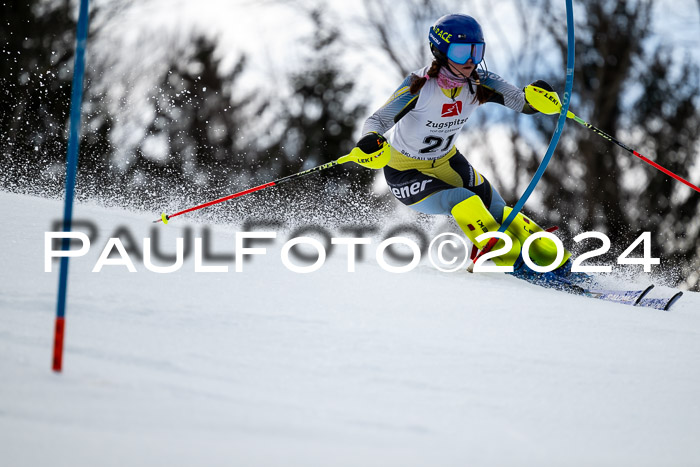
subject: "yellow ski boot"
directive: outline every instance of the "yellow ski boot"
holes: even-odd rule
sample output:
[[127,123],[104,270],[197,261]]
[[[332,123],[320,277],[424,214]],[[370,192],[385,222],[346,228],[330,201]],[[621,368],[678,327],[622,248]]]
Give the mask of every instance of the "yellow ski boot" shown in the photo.
[[[529,248],[529,255],[532,261],[539,266],[549,266],[556,260],[557,254],[557,246],[553,241],[547,238],[538,238],[532,242]],[[509,226],[507,230],[518,238],[522,244],[533,234],[544,231],[539,225],[521,213],[518,214]],[[564,249],[564,255],[554,272],[563,266],[569,261],[571,254],[568,250]],[[505,220],[512,211],[511,207],[505,206],[502,220]]]
[[[484,233],[498,231],[500,225],[488,210],[479,196],[475,195],[455,205],[451,211],[452,215],[461,229],[473,244],[479,249],[483,249],[490,239],[479,242],[475,241],[477,237]],[[513,247],[505,254],[492,258],[493,262],[499,266],[513,266],[518,260],[520,255],[521,245],[519,238],[508,229],[505,233],[513,240]],[[493,250],[504,247],[505,241],[499,240],[494,247]]]

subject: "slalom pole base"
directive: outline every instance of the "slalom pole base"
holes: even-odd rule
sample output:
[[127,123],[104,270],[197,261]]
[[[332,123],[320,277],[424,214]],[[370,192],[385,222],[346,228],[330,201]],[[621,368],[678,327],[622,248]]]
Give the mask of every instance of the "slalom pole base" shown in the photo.
[[62,368],[62,362],[63,346],[65,326],[65,318],[61,318],[57,317],[55,324],[55,332],[54,341],[53,358],[52,367],[53,371],[57,372],[61,372]]

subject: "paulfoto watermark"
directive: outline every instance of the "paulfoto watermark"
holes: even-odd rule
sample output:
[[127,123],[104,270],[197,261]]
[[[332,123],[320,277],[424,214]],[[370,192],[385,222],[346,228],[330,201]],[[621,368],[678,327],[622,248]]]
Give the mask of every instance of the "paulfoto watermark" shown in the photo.
[[[314,237],[294,237],[284,243],[280,251],[280,259],[283,266],[294,273],[309,273],[317,271],[323,267],[328,256],[326,246]],[[375,251],[375,258],[380,267],[388,272],[399,273],[409,272],[415,268],[421,259],[421,249],[415,241],[404,237],[390,237],[380,242]],[[53,259],[64,257],[83,257],[89,252],[91,245],[89,237],[84,232],[46,232],[44,248],[44,272],[52,272]],[[264,231],[260,232],[236,232],[233,252],[231,256],[235,264],[235,272],[244,272],[244,263],[247,258],[258,255],[268,255],[267,248],[260,246],[250,246],[250,242],[273,240],[277,239],[277,232]],[[104,247],[92,270],[93,274],[100,272],[107,266],[117,266],[126,268],[130,272],[138,272],[135,263],[119,237],[110,237]],[[167,266],[157,266],[153,261],[151,238],[143,238],[142,263],[147,271],[164,274],[177,272],[184,266],[185,250],[185,238],[175,238],[175,256],[174,263]],[[372,244],[371,238],[331,237],[331,245],[345,245],[347,253],[347,272],[355,272],[359,246]],[[203,252],[205,248],[202,238],[196,237],[194,241],[194,273],[229,272],[229,266],[205,264]],[[398,266],[391,264],[386,258],[390,256],[396,258],[397,254],[388,253],[388,249],[395,245],[406,245],[412,253],[408,264]],[[301,265],[294,261],[307,260],[310,255],[292,250],[302,245],[309,247],[315,251],[313,263],[309,265]],[[57,240],[70,239],[77,240],[80,245],[77,249],[57,249],[53,243]]]
[[[425,257],[433,267],[443,272],[463,272],[471,257],[472,246],[463,235],[449,232],[438,234],[432,238],[422,230],[410,225],[401,225],[391,229],[382,238],[372,238],[365,236],[336,235],[320,226],[308,226],[295,231],[282,243],[279,255],[281,265],[290,271],[303,274],[319,271],[333,253],[339,251],[346,257],[346,272],[355,273],[357,262],[365,259],[368,251],[374,246],[373,258],[384,271],[398,274],[412,272]],[[237,231],[225,251],[211,252],[212,234],[208,228],[202,228],[199,237],[188,228],[185,235],[166,242],[160,238],[158,229],[153,229],[150,236],[139,240],[125,227],[119,227],[104,243],[92,269],[93,274],[101,272],[107,267],[120,267],[132,272],[146,271],[161,274],[175,273],[185,267],[185,260],[193,256],[192,269],[198,273],[226,273],[232,271],[228,263],[234,263],[233,271],[240,273],[245,271],[245,264],[255,257],[270,255],[268,248],[281,240],[276,231]],[[44,249],[44,272],[52,272],[54,261],[64,257],[85,257],[96,242],[97,228],[88,221],[77,222],[85,231],[63,232],[57,231],[45,232]],[[561,240],[550,232],[543,231],[531,234],[522,244],[522,257],[527,266],[537,272],[548,272],[557,268],[564,258],[565,250]],[[590,264],[593,259],[607,253],[611,247],[611,241],[605,234],[598,232],[585,232],[572,239],[578,243],[591,238],[603,243],[599,248],[579,254],[572,262],[572,272],[612,272],[612,264]],[[652,265],[660,265],[660,258],[651,257],[651,232],[644,232],[616,259],[618,265],[642,265],[645,272],[651,272]],[[476,238],[476,242],[483,243],[496,236],[500,241],[493,250],[480,256],[475,263],[474,272],[513,272],[513,266],[497,266],[489,261],[512,250],[512,240],[508,235],[498,232],[486,232]],[[556,256],[550,265],[538,265],[531,259],[530,250],[532,243],[542,238],[550,239],[556,247]],[[343,230],[357,234],[373,232],[377,228],[349,226]],[[176,250],[174,254],[163,254],[163,243],[167,243],[166,250]],[[631,256],[640,245],[642,250],[642,256]],[[408,233],[412,238],[403,236],[398,233]]]

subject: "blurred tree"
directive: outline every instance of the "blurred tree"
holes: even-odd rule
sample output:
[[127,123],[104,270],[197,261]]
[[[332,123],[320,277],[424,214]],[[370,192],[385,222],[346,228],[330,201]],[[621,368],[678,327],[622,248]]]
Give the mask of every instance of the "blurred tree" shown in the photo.
[[[304,69],[292,73],[290,77],[291,94],[276,118],[276,123],[271,129],[271,134],[278,135],[275,142],[267,147],[268,158],[260,163],[268,168],[274,167],[275,176],[284,176],[334,160],[352,150],[357,137],[356,130],[362,118],[366,117],[366,106],[361,103],[350,103],[354,83],[341,66],[339,59],[341,32],[338,27],[327,21],[321,9],[313,9],[308,13],[314,25],[312,55],[304,64]],[[353,184],[366,186],[373,178],[372,171],[347,165],[320,174],[320,178],[347,186]]]
[[[8,0],[0,6],[3,20],[0,24],[0,37],[3,59],[0,63],[0,164],[1,168],[0,184],[7,188],[29,189],[38,185],[38,191],[56,193],[62,186],[67,144],[67,124],[70,107],[77,13],[75,3],[68,0]],[[95,174],[95,169],[106,165],[109,147],[106,137],[110,121],[99,100],[86,98],[85,105],[89,110],[84,113],[81,146],[80,169]],[[90,73],[88,69],[86,83],[89,88]],[[91,17],[98,11],[92,8]],[[94,35],[94,27],[89,34]]]
[[149,98],[153,103],[153,117],[147,128],[145,137],[136,148],[127,171],[138,186],[150,184],[157,180],[159,184],[194,184],[206,188],[208,193],[214,194],[226,191],[232,178],[238,177],[246,169],[245,146],[240,140],[240,131],[245,119],[243,110],[251,101],[250,95],[234,100],[232,92],[246,64],[245,56],[241,56],[235,66],[228,72],[221,71],[220,60],[215,54],[216,44],[206,37],[198,36],[189,42],[185,50],[174,50],[167,70]]
[[[690,173],[700,136],[698,65],[686,57],[681,63],[668,47],[651,40],[655,2],[595,0],[577,3],[576,60],[572,109],[579,116],[685,178],[693,179]],[[560,223],[572,234],[590,230],[605,231],[611,239],[614,247],[606,259],[609,263],[643,231],[653,231],[654,256],[661,256],[666,266],[674,266],[675,278],[692,277],[686,285],[697,288],[699,278],[690,273],[698,269],[700,249],[700,195],[583,127],[569,121],[558,149],[559,156],[549,167],[538,188],[549,222]],[[540,159],[540,155],[518,134],[512,133],[516,163],[532,172]],[[566,36],[561,24],[562,15],[542,15],[543,25],[555,40],[564,64],[566,57]],[[537,117],[536,121],[543,140],[552,136],[555,119]],[[559,73],[543,77],[561,91],[564,87],[564,77]],[[544,4],[544,11],[555,11],[559,6],[548,0]]]
[[454,6],[445,1],[429,0],[409,0],[403,1],[400,8],[396,8],[395,2],[384,0],[364,0],[366,15],[365,21],[368,38],[382,53],[386,60],[384,62],[396,71],[398,79],[402,79],[411,72],[430,63],[434,59],[427,45],[427,35],[430,27],[439,18],[447,14],[460,12],[464,9],[469,11],[470,2],[460,5],[459,11],[454,11]]

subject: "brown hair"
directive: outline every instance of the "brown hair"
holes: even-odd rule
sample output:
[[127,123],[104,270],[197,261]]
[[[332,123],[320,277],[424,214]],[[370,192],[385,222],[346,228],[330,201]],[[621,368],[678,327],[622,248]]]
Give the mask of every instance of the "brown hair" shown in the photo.
[[[427,81],[427,78],[424,76],[420,77],[414,74],[410,87],[410,93],[414,95],[418,94]],[[426,74],[431,78],[437,78],[440,70],[441,66],[437,60],[433,60],[431,66]]]
[[[475,68],[470,76],[471,80],[468,84],[470,91],[474,93],[472,82],[476,85],[476,90],[473,102],[478,102],[482,104],[488,101],[493,96],[493,91],[485,87],[481,84],[477,70]],[[414,74],[411,82],[409,92],[414,95],[418,94],[428,80],[425,76],[420,77]],[[426,75],[432,79],[436,79],[438,77],[441,66],[437,59],[433,61]]]

